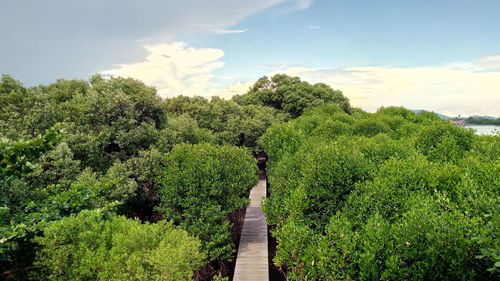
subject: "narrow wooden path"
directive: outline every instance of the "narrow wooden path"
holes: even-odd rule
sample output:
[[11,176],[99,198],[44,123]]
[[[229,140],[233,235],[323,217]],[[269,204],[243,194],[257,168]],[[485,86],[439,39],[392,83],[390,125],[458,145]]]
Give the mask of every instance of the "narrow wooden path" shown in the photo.
[[260,180],[256,186],[251,190],[250,197],[251,203],[247,208],[239,245],[233,281],[268,281],[269,279],[267,226],[265,217],[260,208],[262,200],[266,195],[266,180]]

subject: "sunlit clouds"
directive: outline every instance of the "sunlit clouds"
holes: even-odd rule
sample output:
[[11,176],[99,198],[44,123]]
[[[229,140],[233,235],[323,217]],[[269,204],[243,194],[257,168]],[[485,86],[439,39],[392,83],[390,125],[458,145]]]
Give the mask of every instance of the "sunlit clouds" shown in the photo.
[[426,109],[454,116],[459,114],[463,115],[486,114],[500,117],[500,73],[497,68],[498,56],[488,56],[469,62],[462,62],[439,66],[405,67],[390,67],[386,66],[325,68],[317,69],[295,67],[286,69],[278,70],[272,73],[286,73],[294,76],[298,76],[312,83],[324,82],[341,91],[350,99],[352,104],[372,112],[381,106],[395,105],[415,109]]
[[169,97],[179,95],[202,95],[212,83],[210,80],[213,76],[213,71],[223,66],[224,62],[220,61],[224,54],[223,50],[208,48],[196,48],[190,47],[182,42],[173,42],[175,43],[154,45],[145,47],[148,53],[147,57],[141,62],[130,64],[119,65],[118,67],[101,72],[104,74],[116,76],[130,77],[138,79],[149,85],[155,86],[162,97]]
[[[266,72],[261,74],[270,76],[279,73],[285,73],[292,76],[298,76],[312,83],[322,82],[342,91],[354,105],[372,112],[381,106],[396,105],[416,109],[425,109],[451,115],[463,115],[484,114],[500,116],[500,74],[498,70],[500,56],[494,55],[476,59],[470,62],[459,62],[438,66],[404,67],[379,66],[323,68],[290,67]],[[225,98],[245,93],[258,77],[249,80],[239,81],[237,75],[223,74],[220,79],[230,81],[230,86],[220,85],[213,81],[216,74],[213,72],[224,67],[223,50],[210,48],[193,48],[182,42],[146,46],[148,54],[145,60],[137,63],[120,65],[115,68],[101,72],[104,74],[137,78],[149,85],[155,86],[162,97],[169,97],[178,95],[199,96],[219,96]]]

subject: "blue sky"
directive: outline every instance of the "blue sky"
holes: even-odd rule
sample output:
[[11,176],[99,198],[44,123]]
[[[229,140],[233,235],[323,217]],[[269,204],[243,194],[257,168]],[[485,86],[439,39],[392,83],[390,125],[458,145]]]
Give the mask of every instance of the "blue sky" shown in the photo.
[[73,1],[61,0],[31,1],[27,0],[1,0],[0,5],[0,73],[11,74],[28,86],[51,82],[58,78],[87,78],[93,73],[134,77],[156,87],[162,96],[191,95],[228,97],[245,92],[252,83],[261,76],[282,73],[298,76],[312,83],[324,82],[344,92],[354,105],[372,111],[382,105],[401,105],[411,108],[423,108],[453,115],[489,114],[500,117],[500,0],[437,0],[433,1],[413,0],[193,0],[189,1],[159,0],[77,0]]
[[308,9],[284,12],[281,5],[251,16],[237,24],[233,28],[247,31],[239,34],[215,36],[187,35],[178,37],[200,47],[207,46],[225,49],[227,68],[242,64],[255,66],[259,63],[264,64],[293,64],[311,67],[383,65],[413,66],[430,65],[467,60],[498,53],[500,49],[500,1],[465,1],[461,0],[445,1],[377,1],[336,0],[332,1],[314,1]]

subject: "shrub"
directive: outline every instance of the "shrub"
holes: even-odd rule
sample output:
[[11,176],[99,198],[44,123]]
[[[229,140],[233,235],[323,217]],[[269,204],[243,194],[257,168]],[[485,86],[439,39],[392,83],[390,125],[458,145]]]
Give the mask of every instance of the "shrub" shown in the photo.
[[478,156],[482,158],[485,158],[491,161],[495,161],[500,162],[500,134],[495,135],[486,135],[476,136],[476,140],[473,143],[473,147],[470,153]]
[[291,193],[296,189],[297,189],[301,181],[302,176],[301,172],[302,166],[302,160],[298,154],[289,154],[291,155],[286,155],[278,162],[268,168],[268,183],[269,181],[268,191],[274,195],[270,197],[264,198],[263,205],[263,209],[266,214],[266,219],[268,224],[279,225],[283,223],[290,214],[290,208],[284,206],[289,203],[288,199],[291,197]]
[[466,152],[471,150],[472,148],[474,138],[474,134],[472,130],[464,129],[448,122],[438,121],[440,122],[435,122],[430,125],[422,127],[416,139],[415,145],[419,151],[433,161],[456,161],[463,157]]
[[196,120],[186,115],[181,115],[181,116],[169,118],[167,124],[166,128],[160,132],[160,136],[157,142],[159,148],[166,152],[170,151],[175,145],[182,143],[187,143],[194,144],[207,142],[208,143],[215,143],[215,137],[213,133],[209,130],[204,128],[200,128]]
[[268,156],[271,163],[274,162],[279,161],[280,157],[281,157],[287,153],[294,153],[298,150],[305,138],[305,134],[297,129],[290,123],[282,124],[275,125],[269,128],[265,134],[260,138],[259,142],[266,152]]
[[391,131],[390,127],[380,120],[374,119],[364,119],[366,120],[361,120],[357,122],[353,125],[353,133],[357,135],[363,136],[370,137],[374,136],[380,133],[387,133]]
[[304,163],[301,172],[302,176],[301,183],[302,192],[297,194],[302,194],[306,197],[299,200],[303,208],[301,215],[312,228],[321,230],[329,222],[329,218],[337,212],[341,207],[345,198],[354,188],[355,183],[364,181],[369,178],[370,166],[360,151],[355,147],[338,143],[333,143],[328,145],[319,146],[315,148],[309,153],[304,156]]
[[[201,97],[188,97],[181,96],[166,100],[166,109],[172,119],[183,118],[182,123],[176,122],[178,124],[183,126],[175,130],[191,137],[187,139],[189,143],[199,143],[200,141],[195,142],[189,141],[194,135],[198,139],[212,138],[207,132],[211,132],[217,143],[249,147],[255,152],[260,152],[257,141],[271,124],[282,122],[289,117],[288,114],[280,112],[273,108],[265,106],[252,104],[246,105],[240,105],[233,101],[228,101],[214,96],[210,101]],[[183,121],[187,116],[197,123],[196,125]],[[172,127],[173,122],[169,121],[169,127]],[[194,128],[189,131],[189,127]]]
[[382,115],[394,116],[398,116],[403,118],[407,120],[413,120],[415,116],[417,114],[403,107],[390,106],[388,107],[381,107],[377,110],[377,114]]
[[250,188],[257,183],[257,170],[256,161],[246,149],[229,146],[214,147],[208,144],[201,144],[195,145],[183,144],[174,148],[174,150],[166,156],[162,180],[163,185],[160,190],[161,203],[158,209],[163,215],[165,219],[174,221],[174,223],[181,226],[191,234],[199,237],[202,242],[202,249],[207,253],[209,261],[226,260],[232,257],[235,249],[229,232],[230,224],[227,218],[229,214],[247,205]]
[[490,280],[498,277],[498,213],[500,201],[500,167],[497,156],[498,136],[476,138],[470,130],[465,130],[445,121],[438,120],[435,114],[417,114],[402,108],[381,108],[377,114],[371,114],[354,109],[351,116],[334,111],[330,113],[322,108],[307,110],[307,115],[278,126],[271,127],[261,140],[269,154],[271,162],[268,171],[270,197],[263,202],[269,223],[276,227],[272,232],[278,243],[274,262],[286,272],[288,280]]
[[327,120],[313,130],[311,134],[314,136],[319,136],[326,137],[332,139],[340,135],[350,135],[352,131],[352,127],[347,124],[341,121],[335,120]]
[[339,90],[334,90],[328,85],[321,83],[312,85],[307,82],[301,80],[297,77],[292,77],[282,74],[277,74],[270,79],[266,77],[260,78],[246,94],[241,96],[236,96],[232,99],[237,102],[246,105],[251,104],[269,106],[288,113],[295,118],[300,116],[306,109],[326,104],[334,104],[341,108],[345,112],[349,113],[351,109],[348,99]]
[[[333,275],[346,274],[350,279],[364,280],[470,280],[477,276],[470,263],[474,258],[470,251],[476,248],[469,235],[475,224],[466,221],[464,216],[456,212],[441,212],[438,205],[429,197],[422,194],[414,194],[398,199],[399,203],[408,206],[391,218],[385,218],[376,212],[369,215],[364,223],[359,225],[355,222],[346,219],[342,214],[333,218],[327,229],[327,245],[335,245],[328,250],[331,257],[319,254],[318,260],[325,260],[338,270]],[[331,259],[342,255],[345,260]],[[318,249],[317,252],[322,253],[327,249]],[[340,263],[345,268],[337,268]]]
[[36,265],[40,270],[39,278],[46,280],[191,280],[194,271],[201,265],[202,256],[199,251],[200,243],[197,239],[191,237],[184,231],[164,222],[157,224],[142,224],[138,221],[106,213],[101,210],[93,210],[80,213],[51,223],[45,228],[42,236],[35,238],[42,248],[37,256]]

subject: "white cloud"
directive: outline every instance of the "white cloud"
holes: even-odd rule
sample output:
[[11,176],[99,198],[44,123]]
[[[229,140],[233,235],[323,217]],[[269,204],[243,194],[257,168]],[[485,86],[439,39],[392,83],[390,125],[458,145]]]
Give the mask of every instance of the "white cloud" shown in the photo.
[[500,54],[494,54],[496,55],[486,56],[488,57],[483,57],[475,61],[474,62],[474,63],[482,68],[487,69],[500,69]]
[[[146,57],[140,62],[129,63],[125,62],[107,70],[101,71],[102,74],[113,76],[133,77],[157,88],[160,95],[164,97],[173,96],[181,94],[190,96],[197,95],[209,96],[213,95],[230,96],[244,89],[249,82],[237,82],[226,89],[222,89],[210,80],[214,76],[213,71],[223,66],[224,62],[220,61],[224,54],[221,49],[199,48],[193,48],[182,42],[166,43],[158,43],[170,41],[175,34],[186,32],[206,32],[220,34],[246,33],[247,29],[230,29],[238,22],[251,15],[263,10],[282,4],[284,9],[291,8],[292,10],[307,9],[315,0],[256,0],[252,1],[238,0],[222,0],[206,1],[202,0],[184,1],[167,1],[157,8],[147,4],[144,9],[137,9],[137,3],[130,0],[125,0],[124,5],[119,6],[127,13],[145,13],[144,20],[138,23],[130,22],[121,16],[114,20],[106,18],[110,23],[105,25],[118,30],[117,34],[123,34],[131,30],[138,31],[134,36],[135,40],[134,44],[125,41],[121,42],[120,48],[115,48],[113,54],[117,54],[132,46],[138,47],[137,43],[145,45]],[[223,80],[236,80],[237,77],[225,76]],[[102,25],[97,28],[102,31]],[[97,40],[98,46],[102,40]]]
[[310,7],[314,1],[315,0],[295,0],[295,3],[294,8],[299,10],[306,9]]
[[500,116],[500,72],[496,71],[497,57],[492,56],[478,59],[472,62],[463,62],[440,66],[418,67],[409,68],[397,67],[355,67],[315,69],[294,67],[275,72],[298,76],[312,83],[324,82],[341,91],[350,99],[352,104],[370,111],[375,111],[379,106],[399,105],[414,109],[426,109],[451,115],[471,115],[475,114]]
[[[326,68],[287,67],[267,73],[268,77],[281,72],[293,76],[298,76],[312,83],[324,82],[341,91],[351,100],[352,105],[373,111],[382,106],[396,105],[414,109],[426,109],[449,115],[471,115],[475,114],[500,116],[500,74],[497,70],[497,56],[490,56],[467,62],[461,62],[440,66],[414,67],[410,68],[381,66]],[[193,48],[182,42],[146,46],[148,55],[142,62],[120,65],[115,68],[102,72],[103,74],[135,78],[155,87],[163,98],[179,95],[219,96],[225,98],[238,94],[245,94],[256,80],[234,82],[227,87],[222,87],[211,80],[215,76],[214,71],[224,66],[222,50],[209,48]],[[238,79],[238,75],[226,73],[219,78],[229,81]]]
[[248,31],[245,29],[234,30],[228,29],[214,29],[213,32],[219,34],[227,34],[242,33]]
[[298,67],[291,67],[281,70],[276,70],[269,73],[268,76],[272,76],[278,74],[284,73],[291,76],[298,76],[303,75],[309,72],[315,71],[316,70],[312,68]]
[[263,68],[270,69],[283,69],[288,67],[289,66],[285,64],[281,64],[272,63],[268,64],[263,64],[259,65]]
[[225,99],[230,99],[232,96],[237,95],[245,94],[253,85],[256,81],[257,80],[248,80],[250,81],[241,82],[239,81],[232,84],[228,87],[223,89],[212,89],[210,90],[208,95],[206,96],[218,96]]
[[320,29],[320,26],[313,25],[309,25],[308,28],[311,29],[315,30]]
[[231,28],[237,23],[252,15],[278,5],[293,6],[295,0],[180,0],[150,0],[146,1],[128,0],[96,0],[74,1],[61,0],[39,1],[9,1],[1,0],[0,5],[0,34],[5,35],[0,45],[0,73],[9,73],[20,79],[28,85],[47,83],[61,77],[86,77],[97,71],[109,68],[118,63],[127,64],[144,58],[143,46],[170,42],[188,32],[207,32],[223,34],[245,32],[240,28]]
[[[219,49],[207,48],[196,48],[190,47],[184,42],[175,42],[168,44],[160,44],[145,47],[148,53],[147,57],[142,61],[137,63],[120,65],[113,69],[102,71],[101,73],[108,76],[114,76],[129,77],[141,80],[147,85],[153,86],[157,88],[159,95],[165,98],[181,95],[190,96],[200,96],[207,97],[218,96],[222,98],[230,99],[234,95],[246,93],[256,80],[251,80],[242,82],[238,81],[231,84],[227,87],[221,87],[210,80],[214,77],[214,71],[224,66],[224,62],[220,59],[225,55],[223,51]],[[226,73],[219,78],[229,81],[238,79],[238,75],[231,73]]]
[[223,27],[228,24],[221,23],[223,24],[190,24],[190,25],[194,30],[198,31],[209,32],[219,34],[227,34],[242,33],[248,31],[245,29],[228,29]]
[[182,42],[176,42],[168,44],[160,44],[145,47],[148,53],[144,61],[136,63],[120,65],[113,69],[107,70],[101,73],[114,76],[130,77],[138,79],[149,85],[155,86],[162,97],[169,97],[179,95],[205,95],[209,89],[216,86],[209,80],[214,76],[212,72],[217,69],[222,67],[225,63],[219,60],[224,56],[224,52],[219,49],[205,48],[193,48]]

